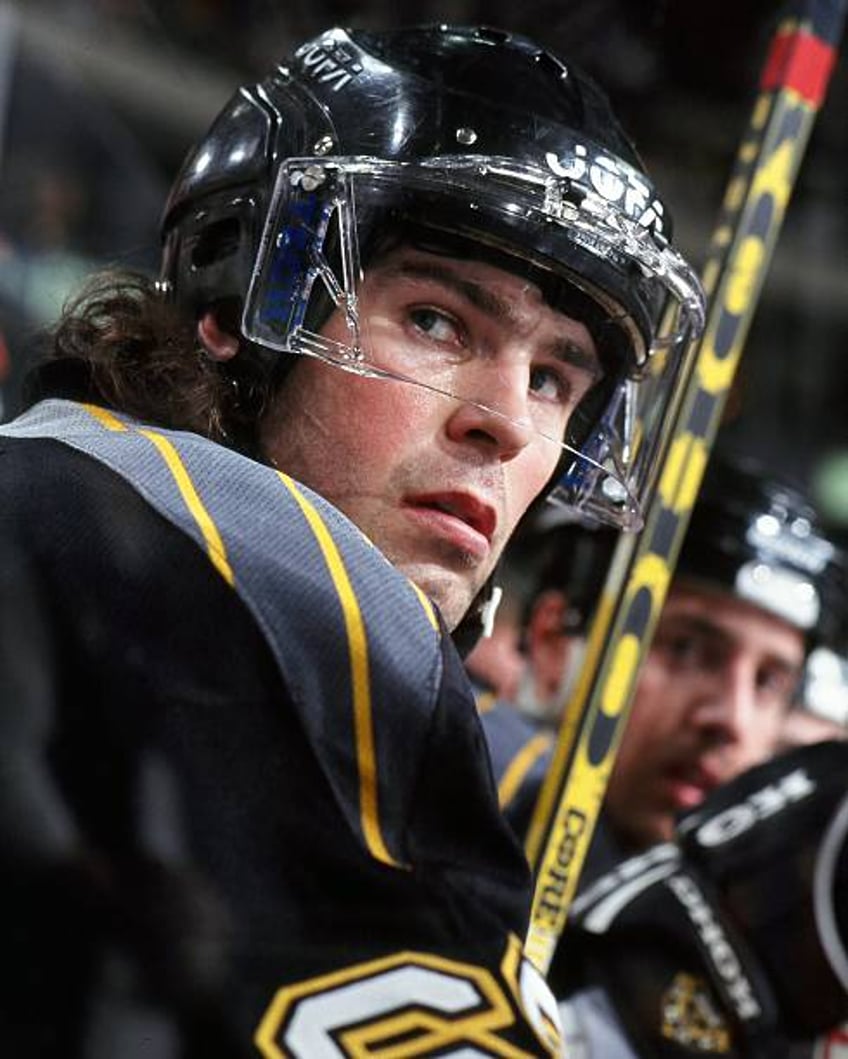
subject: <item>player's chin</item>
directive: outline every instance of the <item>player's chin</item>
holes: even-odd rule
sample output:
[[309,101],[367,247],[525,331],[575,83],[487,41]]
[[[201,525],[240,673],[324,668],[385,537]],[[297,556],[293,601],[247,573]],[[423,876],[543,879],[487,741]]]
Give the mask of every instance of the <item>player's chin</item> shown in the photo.
[[657,807],[650,810],[646,809],[641,812],[633,812],[623,821],[620,829],[629,840],[635,850],[647,848],[653,845],[670,841],[674,838],[675,828],[676,812],[669,807]]
[[438,608],[448,628],[452,630],[459,624],[474,601],[480,589],[485,582],[487,574],[470,564],[464,567],[455,565],[447,566],[437,562],[419,562],[406,564],[404,572],[428,597]]

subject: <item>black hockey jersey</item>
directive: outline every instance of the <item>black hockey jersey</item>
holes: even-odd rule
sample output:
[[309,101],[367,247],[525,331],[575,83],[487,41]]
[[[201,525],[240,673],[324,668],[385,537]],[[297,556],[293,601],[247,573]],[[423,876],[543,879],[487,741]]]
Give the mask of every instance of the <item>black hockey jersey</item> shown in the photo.
[[94,404],[49,399],[0,431],[0,692],[3,992],[0,1040],[3,1055],[96,1059],[148,1055],[161,1059],[374,1055],[544,1056],[557,1053],[556,1012],[544,984],[520,956],[530,896],[528,873],[520,848],[500,817],[488,757],[461,662],[430,603],[335,509],[288,477],[194,435],[148,427]]

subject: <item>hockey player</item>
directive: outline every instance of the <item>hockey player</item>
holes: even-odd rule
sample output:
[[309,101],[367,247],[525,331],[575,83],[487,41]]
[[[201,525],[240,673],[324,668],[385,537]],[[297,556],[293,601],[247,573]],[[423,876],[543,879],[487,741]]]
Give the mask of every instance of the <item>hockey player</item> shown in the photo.
[[[664,608],[635,693],[633,707],[609,784],[601,818],[550,980],[562,1002],[571,1055],[609,1059],[697,1054],[756,1057],[811,1056],[819,1036],[848,1014],[848,965],[845,961],[848,865],[844,800],[848,747],[837,744],[768,761],[782,745],[786,719],[798,706],[805,659],[822,647],[843,648],[848,620],[848,568],[844,552],[803,495],[755,462],[716,454],[707,471]],[[567,528],[558,586],[549,581],[529,622],[527,650],[541,676],[532,687],[557,686],[556,645],[581,627],[563,620],[570,610],[585,617],[611,550],[607,535]],[[492,712],[484,716],[510,818],[525,827],[546,761],[540,754],[522,784],[515,772],[515,762],[530,763],[532,741],[506,752],[506,723]],[[544,714],[549,698],[525,694],[525,716]],[[575,532],[583,539],[584,562],[576,566]]]
[[717,457],[708,470],[684,544],[675,577],[639,680],[628,729],[605,802],[621,839],[633,849],[672,837],[674,815],[698,806],[712,790],[769,757],[780,747],[788,714],[799,704],[805,660],[815,646],[841,647],[848,618],[848,569],[845,554],[802,492],[757,463]]
[[[644,669],[610,783],[585,889],[574,905],[571,931],[552,976],[571,1039],[584,1041],[588,1055],[614,1059],[643,1055],[681,1059],[690,1054],[770,1059],[811,1056],[826,1048],[826,1037],[848,1014],[848,902],[848,845],[845,840],[846,745],[832,742],[788,755],[780,754],[787,719],[799,705],[805,661],[821,646],[844,649],[848,615],[848,566],[845,554],[801,492],[754,462],[716,456],[707,472]],[[607,898],[614,888],[621,898],[613,913]]]
[[[715,453],[708,467],[652,644],[637,683],[631,714],[605,797],[605,817],[619,855],[671,838],[678,813],[696,807],[711,790],[765,759],[783,745],[787,717],[798,708],[806,658],[819,647],[841,648],[848,615],[848,575],[843,548],[825,529],[804,494],[756,462],[729,454]],[[581,661],[581,643],[615,543],[614,533],[566,525],[539,534],[538,554],[551,553],[533,576],[536,587],[526,609],[523,636],[526,664],[515,700],[521,714],[535,725],[553,726]],[[498,744],[495,769],[503,773],[514,750]]]
[[374,33],[332,30],[308,42],[261,83],[240,88],[184,164],[163,216],[164,258],[160,281],[107,276],[59,321],[53,357],[30,382],[28,410],[1,432],[0,465],[3,919],[3,1054],[48,1057],[180,1056],[551,1055],[560,1048],[552,999],[520,954],[529,900],[528,867],[500,815],[469,687],[454,643],[474,640],[498,555],[529,502],[541,494],[622,527],[634,527],[652,467],[651,435],[642,431],[638,463],[625,459],[649,379],[652,421],[659,418],[682,349],[703,316],[699,284],[670,243],[669,217],[597,87],[531,41],[490,30],[437,27]]

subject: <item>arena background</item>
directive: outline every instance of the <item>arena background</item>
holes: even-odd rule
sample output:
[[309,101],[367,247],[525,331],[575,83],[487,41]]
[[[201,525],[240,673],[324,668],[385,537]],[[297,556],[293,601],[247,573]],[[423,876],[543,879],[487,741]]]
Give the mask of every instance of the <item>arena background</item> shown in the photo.
[[[420,0],[412,9],[384,0],[286,0],[0,0],[0,419],[14,414],[22,372],[43,343],[41,334],[83,276],[103,264],[155,269],[158,217],[170,181],[187,146],[205,127],[239,81],[262,73],[299,40],[332,24],[389,26],[402,20],[481,22],[527,33],[599,76],[673,210],[680,246],[696,264],[701,264],[730,167],[746,123],[777,8],[774,0],[485,0]],[[719,440],[746,447],[810,486],[834,524],[848,526],[848,63],[843,50],[807,151]]]

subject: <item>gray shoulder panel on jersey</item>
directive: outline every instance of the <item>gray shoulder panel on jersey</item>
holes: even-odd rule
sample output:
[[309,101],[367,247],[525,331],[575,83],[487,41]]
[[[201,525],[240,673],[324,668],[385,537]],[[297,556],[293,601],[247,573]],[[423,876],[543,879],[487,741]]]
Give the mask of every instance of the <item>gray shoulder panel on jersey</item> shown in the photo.
[[[403,838],[420,756],[438,697],[442,671],[441,638],[433,607],[410,581],[397,571],[344,515],[318,495],[279,472],[193,433],[147,426],[124,415],[66,400],[42,401],[12,423],[0,425],[0,433],[11,437],[55,439],[88,455],[123,477],[153,508],[197,543],[246,604],[269,644],[310,741],[348,822],[375,858],[397,867],[404,862]],[[391,770],[391,799],[385,782],[387,769]],[[397,702],[404,704],[402,725],[397,715]]]

